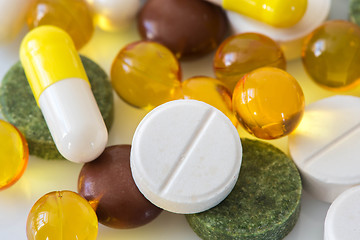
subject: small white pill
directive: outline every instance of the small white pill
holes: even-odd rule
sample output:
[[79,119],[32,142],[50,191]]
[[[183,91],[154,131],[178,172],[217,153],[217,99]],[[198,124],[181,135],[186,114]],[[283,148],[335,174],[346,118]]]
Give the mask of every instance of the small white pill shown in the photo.
[[360,199],[360,187],[358,186],[348,190],[343,193],[333,202],[328,211],[326,216],[324,228],[324,240],[359,240],[360,238]]
[[278,42],[284,51],[287,60],[298,58],[301,56],[301,48],[303,39],[326,20],[330,10],[331,0],[308,0],[308,5],[304,16],[297,24],[292,27],[286,28],[277,28],[237,13],[228,11],[228,16],[231,28],[234,33],[254,32],[263,34],[273,39],[274,41]]
[[351,96],[344,96],[338,95],[318,101],[307,106],[302,121],[298,127],[289,137],[289,147],[290,153],[302,176],[304,185],[304,189],[320,200],[327,202],[332,202],[341,193],[351,187],[360,184],[360,163],[359,159],[360,153],[360,98]]
[[188,214],[204,211],[220,203],[232,190],[237,180],[242,160],[242,145],[237,131],[231,122],[222,112],[207,104],[196,100],[176,100],[161,105],[146,115],[137,128],[132,141],[131,158],[131,170],[136,184],[144,196],[157,206],[171,212]]

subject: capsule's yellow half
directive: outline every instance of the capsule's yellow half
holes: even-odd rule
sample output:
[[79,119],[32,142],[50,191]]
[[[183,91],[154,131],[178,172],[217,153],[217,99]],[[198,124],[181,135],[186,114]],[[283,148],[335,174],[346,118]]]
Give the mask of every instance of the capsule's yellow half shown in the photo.
[[20,59],[25,71],[27,78],[32,90],[37,103],[42,92],[49,86],[58,81],[69,78],[78,78],[83,79],[89,83],[85,70],[71,38],[66,32],[59,28],[52,26],[42,26],[34,29],[26,35],[22,42],[20,49]]
[[276,27],[290,27],[294,25],[300,21],[305,13],[307,6],[307,0],[223,0],[223,6],[224,8],[247,16],[263,22]]

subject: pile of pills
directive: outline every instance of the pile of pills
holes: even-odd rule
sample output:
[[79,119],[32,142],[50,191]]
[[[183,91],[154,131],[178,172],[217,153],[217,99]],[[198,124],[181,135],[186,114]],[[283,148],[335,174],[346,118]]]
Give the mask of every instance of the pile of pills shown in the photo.
[[[24,87],[10,82],[26,78],[34,100],[51,135],[50,143],[57,149],[49,158],[63,158],[82,165],[78,178],[77,193],[62,188],[36,194],[37,201],[29,211],[26,226],[27,239],[97,239],[98,235],[98,222],[110,228],[122,229],[137,228],[152,222],[163,212],[186,214],[189,225],[200,238],[205,240],[224,239],[282,239],[292,231],[300,215],[300,202],[302,187],[315,198],[332,204],[326,217],[324,232],[325,240],[358,239],[359,227],[347,223],[349,218],[360,219],[356,202],[360,196],[358,188],[360,184],[359,165],[356,159],[359,123],[360,97],[338,95],[306,105],[305,98],[308,93],[301,88],[302,82],[286,71],[291,59],[297,59],[313,82],[324,91],[347,91],[357,87],[360,77],[360,34],[355,8],[360,4],[352,0],[352,22],[340,20],[325,21],[331,5],[330,0],[267,1],[203,0],[51,0],[16,0],[0,4],[1,19],[4,26],[0,31],[0,41],[5,44],[17,38],[21,30],[25,32],[18,50],[20,63],[11,68],[0,86],[0,110],[4,116],[0,123],[0,189],[5,191],[20,179],[26,169],[30,153],[42,158],[47,158],[38,148],[48,152],[40,133],[36,148],[28,134],[39,129],[37,120],[21,126],[13,119],[33,117],[31,112],[14,108],[27,106],[30,91],[19,91],[24,96],[10,97],[13,89]],[[115,34],[125,34],[136,29],[139,39],[114,48],[108,78],[97,65],[78,54],[100,33],[110,38]],[[111,128],[115,113],[115,125],[130,117],[117,103],[114,110],[112,89],[116,100],[147,112],[128,142],[122,138],[122,132]],[[287,137],[290,157],[268,144],[241,138],[240,128],[261,141]],[[212,73],[197,71],[189,77],[182,65],[195,65],[198,58]],[[100,82],[89,78],[103,78]],[[121,137],[114,142],[114,135]],[[211,54],[212,62],[206,58]]]

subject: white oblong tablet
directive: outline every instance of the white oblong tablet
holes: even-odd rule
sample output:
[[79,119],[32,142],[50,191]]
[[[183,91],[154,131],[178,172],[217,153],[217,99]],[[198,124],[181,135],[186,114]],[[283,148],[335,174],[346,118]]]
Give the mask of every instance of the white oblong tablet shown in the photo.
[[253,32],[260,33],[269,37],[278,42],[284,51],[287,60],[295,59],[301,56],[301,52],[302,40],[316,28],[322,24],[326,19],[329,13],[331,4],[331,0],[308,0],[308,7],[302,19],[294,26],[287,28],[277,28],[237,13],[229,11],[227,13],[232,31],[236,33]]
[[360,238],[360,199],[360,187],[358,186],[348,190],[343,193],[333,202],[328,211],[326,217],[324,227],[324,240],[359,240]]
[[304,185],[304,189],[320,200],[327,202],[333,202],[337,196],[349,188],[360,184],[360,163],[359,159],[360,153],[360,98],[351,96],[346,96],[338,95],[315,102],[306,107],[303,119],[298,127],[289,137],[289,148],[290,154],[301,173]]
[[237,180],[242,160],[242,148],[240,138],[236,129],[231,122],[222,112],[207,104],[196,100],[175,100],[159,106],[146,115],[137,128],[133,138],[130,158],[132,174],[136,184],[144,196],[157,206],[171,212],[188,214],[204,211],[220,203],[232,190]]

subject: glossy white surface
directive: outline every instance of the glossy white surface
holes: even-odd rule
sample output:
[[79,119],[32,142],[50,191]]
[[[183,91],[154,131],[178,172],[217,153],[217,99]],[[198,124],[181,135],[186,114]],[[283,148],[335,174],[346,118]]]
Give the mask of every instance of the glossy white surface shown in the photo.
[[[82,165],[66,161],[45,161],[31,155],[28,166],[23,177],[12,187],[0,193],[0,239],[9,240],[26,240],[25,226],[28,213],[38,198],[51,191],[58,190],[77,190],[77,179]],[[164,212],[150,224],[136,229],[126,230],[117,230],[99,225],[98,240],[116,240],[120,239],[143,240],[200,240],[188,225],[183,215]],[[293,230],[284,240],[323,240],[324,221],[329,204],[316,200],[304,191],[302,198],[302,206],[299,220]],[[129,31],[112,34],[97,30],[88,45],[83,48],[81,52],[97,62],[109,73],[112,62],[118,52],[125,44],[140,39],[134,26]],[[120,144],[130,144],[136,127],[147,112],[132,107],[124,103],[114,93],[115,107],[115,117],[113,126],[109,134],[109,145]],[[300,60],[289,61],[287,69],[299,82],[303,90],[307,104],[323,98],[338,94],[323,89],[310,80],[304,70]],[[183,80],[197,75],[205,75],[214,77],[212,66],[212,54],[197,60],[182,62]],[[21,38],[24,34],[25,29],[21,35],[12,43],[0,45],[0,80],[12,65],[19,60],[18,54]],[[348,6],[349,0],[333,0],[330,14],[332,18],[348,19]],[[268,142],[277,146],[288,154],[287,137],[281,139]],[[360,86],[353,90],[343,93],[360,97]],[[249,137],[244,131],[239,130],[241,136]]]
[[108,140],[108,135],[106,127],[88,82],[79,78],[70,78],[56,82],[45,89],[39,97],[39,103],[40,107],[55,143],[58,150],[65,158],[73,162],[82,163],[91,161],[98,157],[104,150]]
[[359,206],[360,199],[360,187],[358,186],[350,189],[341,194],[332,204],[329,209],[327,213],[325,221],[324,234],[324,240],[358,240],[360,237],[360,204]]
[[303,118],[299,126],[289,137],[289,146],[290,154],[301,173],[305,189],[318,199],[332,203],[339,194],[351,187],[360,184],[360,162],[358,158],[360,151],[358,144],[360,140],[360,98],[358,97],[339,95],[317,101],[308,105],[305,110]]
[[0,42],[9,42],[15,39],[21,30],[25,22],[26,14],[29,8],[31,3],[34,0],[0,0]]
[[146,115],[137,128],[133,137],[130,160],[132,174],[136,184],[145,197],[157,206],[170,212],[187,214],[201,212],[213,207],[222,201],[232,190],[238,178],[242,159],[242,148],[238,132],[230,120],[222,112],[207,104],[196,100],[179,100],[166,103],[159,106]]

